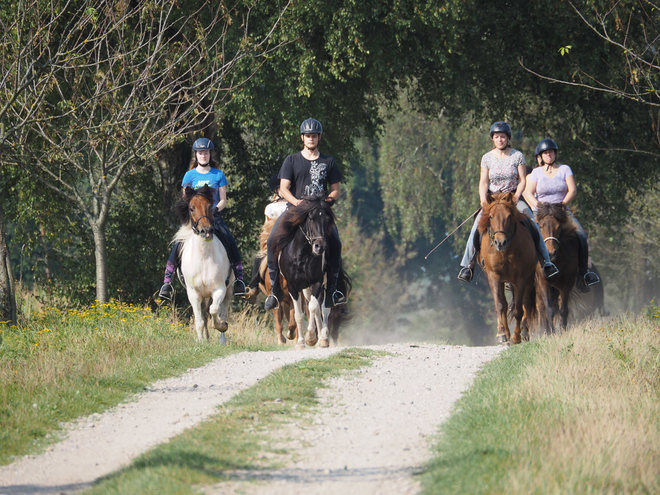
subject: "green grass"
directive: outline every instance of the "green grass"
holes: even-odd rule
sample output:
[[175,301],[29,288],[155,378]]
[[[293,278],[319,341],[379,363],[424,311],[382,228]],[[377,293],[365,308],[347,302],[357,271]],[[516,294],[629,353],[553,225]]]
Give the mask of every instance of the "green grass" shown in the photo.
[[283,422],[301,418],[317,405],[316,389],[324,386],[322,381],[346,371],[368,366],[371,357],[385,354],[379,352],[357,349],[348,349],[323,360],[307,360],[286,366],[276,371],[254,386],[242,392],[221,407],[218,414],[211,419],[171,440],[136,459],[131,466],[102,480],[86,493],[93,494],[187,494],[200,493],[195,487],[216,483],[229,478],[232,470],[257,470],[276,466],[277,462],[271,454],[281,453],[269,433],[274,430]]
[[192,367],[200,366],[215,358],[244,350],[266,350],[275,348],[270,343],[274,341],[266,324],[257,313],[246,310],[230,317],[230,329],[227,333],[231,345],[221,346],[215,342],[197,343],[192,329],[168,312],[160,316],[147,309],[119,303],[112,303],[64,313],[52,308],[43,310],[18,326],[0,325],[0,464],[9,464],[14,456],[38,452],[55,438],[62,423],[90,413],[99,412],[119,403],[157,379],[177,375]]
[[628,316],[607,322],[593,322],[556,337],[543,339],[511,348],[486,365],[472,387],[456,404],[454,413],[441,429],[435,456],[422,478],[425,493],[505,493],[519,494],[544,493],[660,493],[660,331],[657,318],[633,318]]

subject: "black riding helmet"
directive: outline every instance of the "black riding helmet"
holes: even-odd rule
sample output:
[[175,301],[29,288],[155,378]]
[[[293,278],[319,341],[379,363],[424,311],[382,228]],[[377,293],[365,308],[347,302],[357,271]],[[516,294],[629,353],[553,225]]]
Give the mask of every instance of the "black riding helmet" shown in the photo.
[[302,123],[300,129],[300,134],[322,134],[322,127],[321,123],[317,120],[313,118],[309,118]]
[[276,194],[277,190],[280,186],[280,182],[279,175],[275,174],[270,178],[269,183],[269,188]]
[[490,136],[492,140],[492,138],[494,133],[499,132],[503,132],[511,139],[512,132],[509,124],[505,122],[501,121],[497,121],[491,125],[490,132]]
[[206,138],[198,138],[193,144],[193,148],[192,146],[193,151],[203,151],[205,150],[212,151],[214,148],[213,142],[210,139]]
[[535,151],[535,156],[540,156],[544,151],[553,150],[556,152],[558,151],[558,147],[555,141],[549,138],[547,138],[540,141],[537,145]]

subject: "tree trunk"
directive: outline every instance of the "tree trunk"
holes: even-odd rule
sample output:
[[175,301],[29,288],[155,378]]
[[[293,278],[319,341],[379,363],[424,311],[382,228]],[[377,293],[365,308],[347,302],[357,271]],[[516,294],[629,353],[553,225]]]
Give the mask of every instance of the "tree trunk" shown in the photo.
[[105,223],[95,224],[92,227],[95,246],[96,276],[96,297],[97,301],[103,304],[108,303],[107,278],[107,263],[106,242]]
[[0,204],[0,321],[8,321],[12,323],[16,323],[16,306],[10,258],[6,237],[4,221],[4,212]]

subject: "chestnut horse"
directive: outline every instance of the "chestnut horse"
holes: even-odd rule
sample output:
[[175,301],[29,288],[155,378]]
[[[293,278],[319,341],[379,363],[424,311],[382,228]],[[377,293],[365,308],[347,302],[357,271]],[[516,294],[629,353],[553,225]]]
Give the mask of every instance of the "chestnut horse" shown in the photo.
[[[527,225],[531,220],[518,210],[513,202],[513,193],[499,193],[488,197],[488,202],[482,213],[478,228],[481,238],[481,251],[482,265],[488,277],[497,316],[497,335],[498,343],[505,344],[511,341],[516,344],[529,339],[529,326],[536,313],[535,304],[534,276],[537,263],[536,244]],[[508,307],[505,291],[505,283],[510,285],[513,297],[511,313],[516,322],[513,338],[511,337],[508,325]]]
[[547,334],[555,332],[554,320],[558,313],[560,319],[560,327],[562,331],[566,330],[568,321],[570,297],[578,276],[578,260],[579,240],[576,232],[577,228],[564,206],[560,204],[539,203],[536,218],[550,256],[551,261],[557,266],[559,273],[549,279],[545,278],[539,265],[536,272],[537,308],[538,314],[537,318]]
[[180,257],[181,269],[185,282],[187,293],[194,315],[194,321],[198,340],[209,339],[207,320],[210,313],[214,328],[221,332],[219,340],[223,344],[227,342],[224,333],[229,328],[226,320],[234,275],[230,265],[225,247],[214,233],[212,218],[213,192],[207,185],[197,190],[187,187],[184,192],[184,198],[175,205],[183,224],[176,234],[173,242],[181,242]]
[[[284,277],[280,276],[280,283],[283,295],[278,307],[272,310],[274,318],[274,323],[276,335],[276,340],[278,344],[285,344],[287,340],[297,340],[297,327],[295,317],[295,309]],[[258,256],[262,259],[259,271],[262,282],[259,286],[261,290],[266,296],[270,293],[271,283],[267,267],[266,258],[267,240],[270,233],[276,220],[268,218],[264,223],[260,236],[260,249]],[[283,333],[284,319],[288,320],[288,330],[286,336]],[[304,309],[307,314],[306,304]]]

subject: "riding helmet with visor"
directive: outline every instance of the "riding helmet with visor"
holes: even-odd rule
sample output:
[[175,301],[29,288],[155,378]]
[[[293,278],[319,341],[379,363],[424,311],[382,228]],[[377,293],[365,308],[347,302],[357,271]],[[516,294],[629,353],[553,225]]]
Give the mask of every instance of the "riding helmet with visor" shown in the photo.
[[193,144],[193,148],[192,146],[193,151],[211,151],[214,149],[214,145],[212,141],[210,139],[206,138],[198,138]]
[[490,134],[491,140],[495,132],[502,132],[506,134],[510,140],[512,133],[511,128],[509,124],[505,122],[501,121],[497,121],[491,125]]
[[535,151],[535,156],[540,156],[544,152],[550,150],[558,151],[558,147],[555,141],[549,138],[547,138],[540,141],[537,145]]
[[302,123],[300,129],[300,134],[322,134],[322,127],[321,123],[317,120],[313,118],[309,118]]

